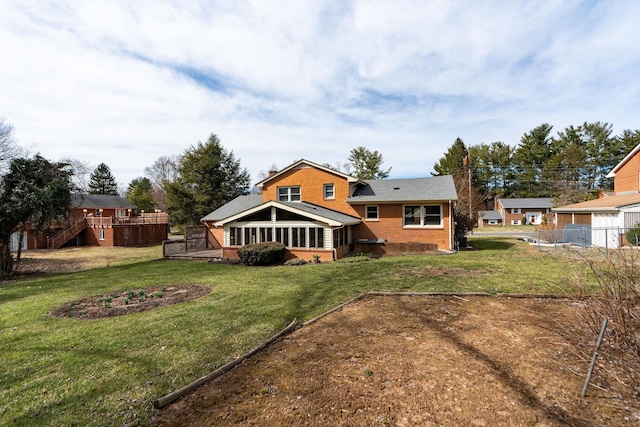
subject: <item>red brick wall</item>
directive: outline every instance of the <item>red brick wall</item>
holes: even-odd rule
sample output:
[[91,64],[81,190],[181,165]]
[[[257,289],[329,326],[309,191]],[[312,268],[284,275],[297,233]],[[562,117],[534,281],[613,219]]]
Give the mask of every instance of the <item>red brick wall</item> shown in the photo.
[[[142,246],[160,243],[168,238],[169,224],[144,224],[146,225],[106,227],[105,228],[95,227],[89,227],[81,233],[81,241],[83,246],[100,246],[104,247],[123,246]],[[99,230],[104,230],[104,240],[99,240]]]
[[[264,185],[262,191],[263,201],[277,200],[277,187],[301,186],[301,197],[302,201],[319,205],[354,216],[354,210],[346,201],[349,196],[349,184],[346,179],[338,176],[326,171],[315,168],[303,168],[299,169],[293,169],[281,175]],[[334,199],[324,199],[324,184],[334,184]]]
[[614,182],[614,189],[616,194],[634,192],[640,192],[640,151],[626,163],[615,173]]
[[[429,243],[436,244],[439,249],[443,250],[447,250],[451,249],[452,236],[450,235],[451,229],[450,227],[449,207],[448,203],[442,204],[443,217],[442,220],[442,228],[403,228],[403,204],[383,205],[379,205],[379,221],[364,221],[360,224],[353,227],[353,240],[366,239],[382,238],[386,239],[388,243]],[[364,219],[365,216],[365,205],[354,205],[357,215]]]
[[168,238],[169,226],[168,224],[143,224],[145,225],[129,226],[119,226],[111,228],[114,230],[113,241],[114,246],[142,246],[160,243]]

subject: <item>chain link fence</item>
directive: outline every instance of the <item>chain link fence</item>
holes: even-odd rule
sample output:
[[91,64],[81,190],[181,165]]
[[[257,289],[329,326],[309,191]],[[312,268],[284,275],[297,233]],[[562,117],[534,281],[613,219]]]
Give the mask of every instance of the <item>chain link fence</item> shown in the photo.
[[636,246],[640,246],[640,227],[632,227],[628,228],[620,227],[592,227],[587,225],[575,224],[568,224],[564,228],[560,229],[552,227],[538,227],[536,232],[535,241],[541,251],[557,250],[565,248],[572,249],[581,249],[594,248],[606,251],[623,247]]

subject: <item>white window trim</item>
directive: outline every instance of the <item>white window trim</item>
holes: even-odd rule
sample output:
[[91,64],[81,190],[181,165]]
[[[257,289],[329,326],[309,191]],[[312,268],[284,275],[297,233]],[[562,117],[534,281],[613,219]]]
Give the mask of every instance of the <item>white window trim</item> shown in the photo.
[[[302,195],[301,186],[297,185],[292,185],[294,186],[287,186],[277,187],[276,192],[277,190],[277,200],[279,201],[294,202],[301,202],[302,200]],[[299,193],[300,200],[292,200],[292,194],[291,190],[296,187],[299,190],[298,195]],[[281,200],[280,197],[280,190],[281,190],[286,188],[287,192],[287,200]]]
[[[366,205],[365,208],[365,221],[372,222],[378,221],[380,220],[379,218],[380,214],[379,211],[379,205]],[[368,215],[368,209],[373,207],[376,208],[376,217],[374,218],[369,218]]]
[[[443,216],[444,212],[443,205],[439,204],[407,204],[403,205],[402,212],[402,220],[404,229],[444,229],[444,225]],[[440,225],[425,225],[424,220],[425,206],[438,206],[440,211]],[[420,225],[405,225],[405,208],[408,206],[420,206]]]
[[100,241],[104,241],[105,239],[105,230],[103,229],[99,229],[98,235],[99,233],[99,239]]
[[511,213],[514,214],[521,214],[521,208],[511,208]]
[[[323,185],[323,195],[325,200],[335,200],[335,185],[332,183],[328,183]],[[331,188],[331,196],[327,196],[327,189]]]

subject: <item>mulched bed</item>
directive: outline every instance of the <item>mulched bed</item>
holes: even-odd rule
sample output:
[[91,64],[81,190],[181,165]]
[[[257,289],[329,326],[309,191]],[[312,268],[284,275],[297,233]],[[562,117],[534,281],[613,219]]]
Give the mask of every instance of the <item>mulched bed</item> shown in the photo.
[[77,301],[68,302],[53,309],[49,314],[56,317],[63,317],[81,319],[93,319],[125,315],[191,300],[204,296],[211,292],[211,287],[200,284],[184,284],[180,285],[157,286],[140,289],[128,290],[90,297]]

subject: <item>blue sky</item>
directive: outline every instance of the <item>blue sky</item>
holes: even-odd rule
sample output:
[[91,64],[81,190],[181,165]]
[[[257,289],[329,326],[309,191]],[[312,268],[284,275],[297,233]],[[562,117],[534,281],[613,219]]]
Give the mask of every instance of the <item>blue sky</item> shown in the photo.
[[361,145],[381,152],[393,178],[425,176],[458,136],[469,145],[502,141],[515,146],[524,133],[547,121],[557,132],[570,125],[596,121],[613,123],[614,133],[640,128],[640,1],[425,1],[304,1],[165,1],[161,0],[59,1],[0,0],[0,116],[13,125],[18,143],[53,160],[71,157],[95,166],[104,161],[123,187],[161,156],[176,155],[214,132],[251,173],[253,182],[274,163],[281,168],[302,157],[318,163],[346,163],[350,150]]

